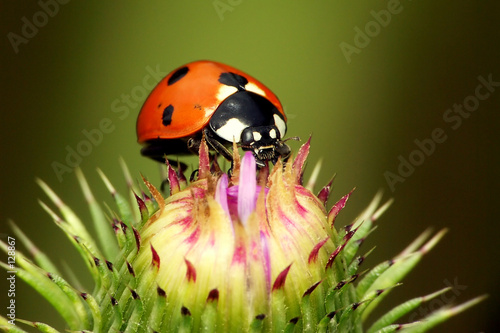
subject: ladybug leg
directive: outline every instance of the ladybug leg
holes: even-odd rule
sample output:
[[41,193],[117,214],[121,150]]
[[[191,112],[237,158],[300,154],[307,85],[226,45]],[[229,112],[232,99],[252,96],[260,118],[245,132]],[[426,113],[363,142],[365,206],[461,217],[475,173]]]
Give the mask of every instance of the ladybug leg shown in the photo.
[[276,163],[278,158],[281,157],[283,161],[284,166],[285,166],[291,154],[291,150],[290,148],[285,142],[289,140],[293,140],[300,141],[300,138],[296,136],[297,137],[291,137],[286,139],[282,141],[279,141],[277,146],[275,147],[276,155],[273,161],[274,165]]
[[191,173],[189,182],[191,183],[195,181],[197,178],[199,173],[199,169],[197,169],[195,170]]
[[204,137],[206,141],[213,150],[220,154],[225,158],[232,163],[233,159],[232,153],[220,142],[217,140],[209,129],[205,128],[203,132],[204,133]]
[[190,152],[196,155],[198,155],[201,142],[201,138],[197,137],[191,137],[193,138],[189,138],[187,142],[187,147]]

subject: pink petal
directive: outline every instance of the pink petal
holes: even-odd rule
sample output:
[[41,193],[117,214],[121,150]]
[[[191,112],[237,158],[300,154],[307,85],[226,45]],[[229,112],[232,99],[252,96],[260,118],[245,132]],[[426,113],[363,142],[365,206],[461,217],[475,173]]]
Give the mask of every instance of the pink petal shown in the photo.
[[238,215],[243,224],[245,223],[251,213],[255,210],[256,204],[256,192],[257,188],[256,175],[256,162],[254,157],[251,152],[246,152],[242,160],[240,171],[239,185],[238,192]]
[[230,216],[230,212],[228,206],[227,189],[228,191],[228,178],[227,174],[223,174],[219,179],[216,189],[215,196],[216,201],[219,203],[226,213],[229,218]]

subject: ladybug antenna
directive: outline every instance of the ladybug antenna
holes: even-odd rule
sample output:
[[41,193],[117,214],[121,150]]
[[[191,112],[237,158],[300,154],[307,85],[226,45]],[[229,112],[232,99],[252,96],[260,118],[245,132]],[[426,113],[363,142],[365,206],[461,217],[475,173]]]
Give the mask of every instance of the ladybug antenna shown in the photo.
[[300,137],[296,136],[292,137],[290,137],[280,141],[283,143],[285,143],[285,142],[290,140],[301,141]]

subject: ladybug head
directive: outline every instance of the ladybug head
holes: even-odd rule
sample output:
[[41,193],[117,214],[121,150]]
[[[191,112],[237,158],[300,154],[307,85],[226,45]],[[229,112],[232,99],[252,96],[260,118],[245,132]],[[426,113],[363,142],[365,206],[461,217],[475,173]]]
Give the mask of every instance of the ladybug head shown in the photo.
[[269,160],[273,163],[276,163],[279,157],[286,159],[290,154],[290,148],[281,139],[279,131],[275,125],[268,126],[248,127],[241,132],[241,141],[240,141],[242,149],[252,151],[256,159],[257,165],[261,166],[265,166],[265,161]]

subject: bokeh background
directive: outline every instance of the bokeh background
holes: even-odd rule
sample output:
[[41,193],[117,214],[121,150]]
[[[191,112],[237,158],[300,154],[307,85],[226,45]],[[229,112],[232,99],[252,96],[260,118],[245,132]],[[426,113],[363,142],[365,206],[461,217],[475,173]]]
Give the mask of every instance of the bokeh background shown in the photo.
[[[124,190],[118,159],[123,156],[135,177],[142,173],[158,185],[160,180],[157,164],[140,156],[135,134],[135,120],[148,87],[172,69],[193,60],[210,59],[228,63],[260,79],[279,96],[289,117],[289,135],[305,139],[313,133],[309,173],[315,160],[323,159],[320,186],[337,173],[332,202],[357,187],[338,223],[347,224],[367,205],[376,192],[383,189],[385,199],[396,199],[363,249],[377,247],[365,264],[368,268],[396,254],[427,228],[450,228],[448,235],[384,302],[385,310],[403,300],[447,287],[447,281],[460,287],[450,297],[455,305],[487,292],[489,299],[437,328],[433,332],[498,332],[499,276],[499,121],[500,89],[497,85],[454,130],[458,118],[445,122],[447,110],[466,101],[472,104],[480,76],[500,82],[500,2],[492,1],[397,1],[251,1],[235,0],[119,2],[43,0],[39,2],[2,1],[1,15],[0,166],[0,230],[3,238],[11,234],[6,221],[12,219],[62,266],[82,267],[79,256],[38,203],[38,198],[48,201],[33,179],[42,178],[84,218],[90,217],[71,166],[66,160],[70,150],[85,146],[85,131],[92,132],[104,125],[107,131],[77,163],[83,169],[99,200],[112,202],[95,170],[99,166],[120,190]],[[62,320],[40,297],[18,279],[16,299],[17,317],[48,322],[63,330]],[[387,181],[388,172],[397,175],[400,160],[419,157],[415,140],[427,140],[436,128],[441,128],[448,139],[435,145],[435,150],[392,187]],[[2,277],[0,288],[1,309],[7,305],[7,282]],[[394,13],[381,24],[374,18],[389,7]],[[83,281],[90,281],[84,271],[77,272]],[[57,174],[54,164],[68,167]],[[300,144],[292,142],[293,150]]]

